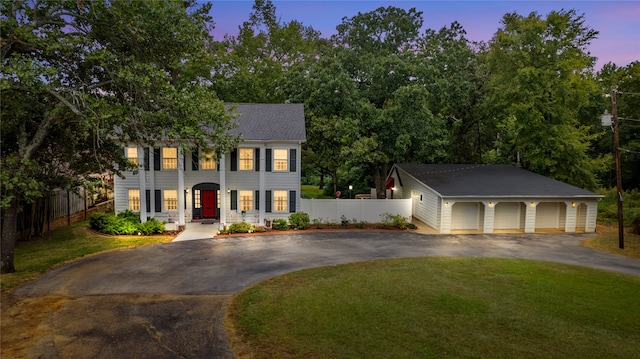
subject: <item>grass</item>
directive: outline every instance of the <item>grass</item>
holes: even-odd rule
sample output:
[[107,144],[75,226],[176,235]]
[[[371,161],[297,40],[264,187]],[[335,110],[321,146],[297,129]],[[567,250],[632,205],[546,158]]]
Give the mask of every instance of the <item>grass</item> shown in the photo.
[[630,228],[625,228],[624,239],[624,249],[619,249],[619,238],[618,227],[615,225],[605,225],[599,224],[596,231],[596,235],[582,242],[582,244],[587,247],[606,252],[621,255],[632,258],[640,259],[640,235],[631,233]]
[[48,269],[65,262],[88,255],[108,250],[133,247],[170,241],[176,236],[170,235],[140,236],[108,236],[95,233],[89,229],[88,221],[84,221],[69,226],[60,228],[50,232],[41,238],[25,242],[18,242],[15,249],[14,264],[16,269],[15,273],[0,275],[0,287],[3,294],[25,282],[35,278]]
[[228,311],[227,326],[233,349],[238,357],[273,358],[496,358],[636,358],[640,347],[640,306],[636,305],[640,294],[640,278],[626,275],[569,265],[513,259],[467,258],[415,258],[373,261],[299,271],[271,279],[249,288],[234,299]]
[[334,197],[324,195],[323,190],[319,189],[318,186],[314,185],[301,185],[301,198],[310,199],[330,199]]

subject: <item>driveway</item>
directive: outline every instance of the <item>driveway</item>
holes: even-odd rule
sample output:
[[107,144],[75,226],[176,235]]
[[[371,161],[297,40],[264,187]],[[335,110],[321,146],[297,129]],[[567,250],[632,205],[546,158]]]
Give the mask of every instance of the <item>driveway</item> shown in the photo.
[[232,295],[255,283],[274,276],[305,268],[384,258],[435,256],[504,257],[551,261],[586,266],[640,276],[640,261],[583,248],[579,243],[591,234],[425,235],[412,233],[345,231],[245,237],[217,237],[213,239],[176,242],[105,253],[91,256],[57,268],[13,292],[9,310],[3,310],[2,327],[2,357],[59,358],[120,358],[124,357],[183,358],[231,358],[222,324],[224,311]]

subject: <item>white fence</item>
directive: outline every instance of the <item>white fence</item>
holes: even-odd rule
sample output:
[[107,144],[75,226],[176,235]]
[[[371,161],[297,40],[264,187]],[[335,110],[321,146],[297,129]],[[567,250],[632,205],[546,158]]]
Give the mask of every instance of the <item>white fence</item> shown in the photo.
[[388,213],[395,215],[400,215],[410,219],[412,215],[412,199],[301,199],[301,211],[309,214],[310,220],[317,219],[326,222],[333,222],[340,223],[342,215],[348,220],[364,221],[370,223],[376,223],[381,221],[381,215]]

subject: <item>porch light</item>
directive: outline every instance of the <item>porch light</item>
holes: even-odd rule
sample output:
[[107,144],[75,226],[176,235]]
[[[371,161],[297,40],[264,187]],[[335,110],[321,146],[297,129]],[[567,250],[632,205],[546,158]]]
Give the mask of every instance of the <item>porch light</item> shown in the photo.
[[227,193],[230,193],[231,192],[230,188],[227,188]]
[[186,188],[185,191],[185,193],[189,193],[190,192],[189,188]]
[[535,203],[534,202],[530,202],[530,207],[535,207]]
[[492,202],[489,202],[488,207],[492,208],[494,205]]
[[445,202],[444,206],[447,207],[449,207],[449,202]]
[[572,202],[571,205],[572,207],[576,207],[576,203],[574,202]]

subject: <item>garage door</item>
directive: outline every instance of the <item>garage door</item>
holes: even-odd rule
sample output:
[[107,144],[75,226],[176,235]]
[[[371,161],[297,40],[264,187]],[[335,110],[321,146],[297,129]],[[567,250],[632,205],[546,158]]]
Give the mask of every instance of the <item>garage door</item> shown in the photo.
[[473,202],[458,202],[453,205],[452,210],[452,229],[457,230],[461,230],[480,229],[479,225],[480,221],[480,204]]
[[494,221],[494,229],[520,229],[520,203],[514,202],[500,202],[495,206]]
[[536,221],[535,228],[538,229],[552,228],[554,229],[559,228],[559,216],[560,204],[558,203],[542,202],[544,203],[539,203],[536,209]]

